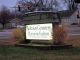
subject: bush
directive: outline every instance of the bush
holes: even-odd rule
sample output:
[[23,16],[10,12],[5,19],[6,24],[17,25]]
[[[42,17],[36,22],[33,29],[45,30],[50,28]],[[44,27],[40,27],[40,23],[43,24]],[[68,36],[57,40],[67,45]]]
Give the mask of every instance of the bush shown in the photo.
[[13,30],[13,34],[14,36],[13,37],[16,41],[21,42],[25,40],[25,38],[24,31],[22,29],[18,28],[17,28]]
[[54,29],[53,38],[54,39],[53,43],[57,45],[59,45],[64,44],[68,36],[67,32],[64,27],[60,25],[56,25]]

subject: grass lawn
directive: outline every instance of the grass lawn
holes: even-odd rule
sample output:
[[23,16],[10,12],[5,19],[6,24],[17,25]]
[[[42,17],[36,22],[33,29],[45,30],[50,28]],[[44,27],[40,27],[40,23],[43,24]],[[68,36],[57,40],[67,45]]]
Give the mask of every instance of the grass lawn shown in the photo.
[[0,60],[80,60],[80,48],[79,47],[66,49],[51,49],[53,50],[49,49],[41,49],[35,48],[31,48],[27,47],[29,48],[25,47],[27,48],[22,47],[18,47],[8,46],[0,46]]

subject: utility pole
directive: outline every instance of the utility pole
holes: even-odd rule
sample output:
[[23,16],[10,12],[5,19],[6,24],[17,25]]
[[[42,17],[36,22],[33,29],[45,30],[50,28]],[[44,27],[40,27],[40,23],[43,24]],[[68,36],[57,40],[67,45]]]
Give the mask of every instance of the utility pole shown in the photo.
[[15,10],[15,14],[16,26],[17,28],[17,11],[16,10],[18,9],[15,9],[19,7],[13,6],[15,7],[10,7],[13,8]]
[[59,24],[61,24],[61,18],[59,13],[57,11],[56,15],[57,13],[57,17],[59,20]]

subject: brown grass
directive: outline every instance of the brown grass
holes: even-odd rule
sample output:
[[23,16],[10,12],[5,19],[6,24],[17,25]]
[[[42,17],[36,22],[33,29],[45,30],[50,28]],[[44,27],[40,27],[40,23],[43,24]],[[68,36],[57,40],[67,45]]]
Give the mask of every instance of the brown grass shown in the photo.
[[62,26],[63,27],[55,26],[54,31],[54,41],[55,39],[54,44],[64,44],[66,41],[68,37],[68,35],[66,29]]
[[75,47],[80,47],[80,35],[75,35],[77,36],[69,36],[69,38],[67,42],[67,43],[71,44]]
[[[67,38],[66,42],[67,44],[71,44],[75,47],[80,47],[80,35],[76,35],[72,36],[73,35],[68,35]],[[69,27],[65,27],[66,30],[67,28],[67,34],[69,34],[69,30],[70,28]]]
[[24,40],[25,36],[24,35],[24,31],[22,29],[18,28],[17,28],[13,30],[13,37],[15,40],[16,41],[20,42]]

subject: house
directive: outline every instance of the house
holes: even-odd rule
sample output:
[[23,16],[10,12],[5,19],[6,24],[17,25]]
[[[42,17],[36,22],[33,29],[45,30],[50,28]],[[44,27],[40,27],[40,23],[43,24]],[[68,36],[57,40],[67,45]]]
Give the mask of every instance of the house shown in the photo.
[[[48,3],[45,4],[45,8],[44,5],[40,4],[39,4],[35,7],[33,8],[36,8],[32,11],[28,11],[26,10],[25,12],[19,11],[24,14],[23,17],[23,21],[26,21],[23,23],[27,24],[31,24],[40,22],[38,23],[44,23],[57,21],[58,23],[58,19],[62,21],[60,22],[64,25],[70,25],[75,22],[77,23],[78,22],[79,24],[79,19],[78,21],[76,16],[77,10],[77,6],[78,8],[79,4],[75,3],[75,0],[66,0],[68,1],[64,0],[65,1],[61,0],[57,1],[59,0],[52,0],[54,1],[50,0],[49,3],[48,0],[46,2]],[[31,3],[28,2],[27,1],[26,5]],[[24,11],[26,8],[28,7],[24,7],[24,8]],[[45,10],[47,7],[48,9],[49,10]],[[58,12],[58,15],[56,15],[57,13],[55,12]],[[20,4],[20,6],[23,6],[23,5]],[[38,2],[41,3],[41,1]],[[35,3],[31,2],[32,3],[34,4]],[[44,1],[43,3],[45,3]],[[23,7],[20,7],[22,8],[23,8]],[[61,1],[63,2],[60,2]],[[44,9],[43,8],[44,7]]]

